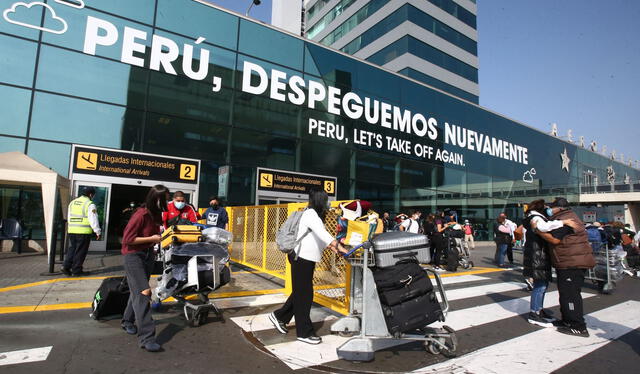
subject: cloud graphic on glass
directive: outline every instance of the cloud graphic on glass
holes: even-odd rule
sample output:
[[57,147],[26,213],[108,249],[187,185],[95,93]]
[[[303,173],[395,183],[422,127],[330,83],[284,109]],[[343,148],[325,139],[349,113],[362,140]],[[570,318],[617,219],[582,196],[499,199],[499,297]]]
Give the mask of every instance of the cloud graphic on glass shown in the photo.
[[[28,4],[23,2],[17,2],[3,12],[3,17],[7,22],[26,27],[56,34],[62,34],[66,32],[68,26],[66,21],[60,17],[58,17],[53,9],[48,5],[42,2],[33,2]],[[27,20],[32,19],[40,20],[41,16],[42,8],[44,8],[45,16],[45,24],[47,24],[47,20],[51,20],[51,24],[56,28],[48,28],[37,24],[35,25],[27,22]]]
[[65,5],[75,8],[80,9],[84,8],[85,6],[84,0],[55,0],[55,2]]
[[524,172],[522,180],[527,183],[533,183],[534,179],[534,177],[532,176],[536,175],[536,171],[535,168],[530,169],[532,170],[528,170]]

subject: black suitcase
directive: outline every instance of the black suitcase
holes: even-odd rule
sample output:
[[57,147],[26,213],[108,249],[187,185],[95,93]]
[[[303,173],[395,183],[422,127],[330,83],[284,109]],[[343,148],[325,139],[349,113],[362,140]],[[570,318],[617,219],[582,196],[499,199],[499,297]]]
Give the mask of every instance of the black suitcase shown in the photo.
[[423,295],[433,290],[433,286],[425,270],[422,269],[420,265],[415,262],[402,262],[391,267],[374,269],[373,274],[374,278],[381,302],[390,306],[395,305],[415,297]]
[[459,259],[459,254],[457,246],[456,240],[450,237],[450,244],[446,256],[446,264],[447,262],[446,270],[452,272],[456,272],[457,270]]
[[91,318],[98,320],[112,318],[123,314],[129,298],[129,288],[127,282],[126,277],[115,277],[104,279],[94,296],[92,303],[92,310],[90,314]]
[[428,276],[425,273],[424,275],[420,275],[411,279],[404,287],[396,289],[390,289],[379,293],[380,300],[384,305],[393,306],[414,298],[427,294],[433,290],[433,286]]
[[421,329],[438,320],[444,321],[444,316],[434,290],[424,295],[417,297],[394,306],[382,306],[389,333],[396,337],[405,332],[410,332]]

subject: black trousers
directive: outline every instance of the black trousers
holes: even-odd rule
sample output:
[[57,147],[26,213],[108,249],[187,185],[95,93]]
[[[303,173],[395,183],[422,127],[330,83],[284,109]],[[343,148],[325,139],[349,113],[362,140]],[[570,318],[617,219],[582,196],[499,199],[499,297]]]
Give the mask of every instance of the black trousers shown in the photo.
[[513,264],[514,261],[513,256],[513,241],[510,241],[510,242],[507,247],[507,253],[506,251],[507,258],[510,264]]
[[64,268],[75,274],[83,271],[83,264],[87,255],[89,246],[91,241],[92,234],[75,234],[71,233],[68,234],[69,244],[63,265]]
[[583,285],[586,270],[582,269],[557,269],[557,284],[559,295],[559,300],[562,316],[562,320],[572,328],[583,330],[587,327],[583,316],[583,303],[581,295],[581,289]]
[[130,295],[127,306],[123,315],[122,325],[131,325],[135,324],[137,326],[139,346],[149,343],[155,342],[155,324],[151,315],[150,296],[143,295],[141,292],[149,288],[149,283],[150,275],[155,259],[152,250],[148,250],[124,255],[124,267],[130,291]]
[[298,337],[305,338],[316,334],[315,333],[310,317],[310,312],[313,300],[313,276],[316,263],[311,261],[300,258],[293,260],[294,255],[289,255],[288,259],[291,265],[292,279],[292,292],[282,307],[274,312],[274,314],[278,320],[286,324],[288,324],[295,315],[296,333]]
[[441,265],[441,261],[443,254],[446,249],[446,244],[445,239],[442,234],[437,234],[432,236],[432,242],[434,247],[435,245],[435,253],[433,259],[433,263],[436,267]]

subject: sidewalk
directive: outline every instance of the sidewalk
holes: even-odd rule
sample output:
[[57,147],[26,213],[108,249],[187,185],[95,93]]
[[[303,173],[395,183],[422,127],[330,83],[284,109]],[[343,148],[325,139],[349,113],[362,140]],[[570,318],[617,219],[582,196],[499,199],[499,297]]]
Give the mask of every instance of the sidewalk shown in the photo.
[[[88,308],[93,297],[103,279],[112,276],[123,276],[122,256],[118,253],[113,253],[90,253],[87,257],[84,264],[84,270],[92,273],[87,277],[68,277],[60,273],[60,264],[55,265],[55,273],[49,275],[48,270],[47,257],[41,254],[28,254],[18,255],[14,253],[0,253],[0,273],[4,275],[0,280],[0,314],[5,313],[67,309]],[[265,274],[261,274],[232,265],[232,281],[214,293],[214,297],[241,297],[249,295],[259,295],[280,294],[284,285],[284,281]],[[152,276],[150,286],[155,288],[157,276]]]
[[[48,274],[47,257],[41,254],[30,254],[0,253],[0,288],[0,314],[7,313],[28,312],[50,310],[88,308],[96,290],[106,277],[123,275],[122,256],[116,252],[90,253],[85,262],[84,270],[92,273],[86,277],[68,277],[58,272],[62,265],[56,264],[54,269],[56,273]],[[250,302],[255,301],[261,296],[282,297],[284,281],[269,275],[252,271],[232,264],[232,279],[230,283],[214,293],[213,298],[246,298]],[[493,257],[496,246],[491,242],[477,242],[475,250],[471,251],[471,257],[477,269],[468,271],[461,269],[456,273],[447,273],[442,276],[456,276],[463,272],[472,273],[494,272]],[[520,263],[521,253],[515,252],[516,264]],[[155,287],[157,276],[152,276],[151,287]]]

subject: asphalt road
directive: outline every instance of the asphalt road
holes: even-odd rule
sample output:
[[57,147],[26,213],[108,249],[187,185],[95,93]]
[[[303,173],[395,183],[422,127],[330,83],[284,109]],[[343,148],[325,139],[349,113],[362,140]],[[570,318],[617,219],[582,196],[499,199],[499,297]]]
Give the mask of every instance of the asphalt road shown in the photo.
[[[197,328],[188,327],[180,309],[176,307],[155,315],[158,340],[164,347],[164,352],[150,353],[138,348],[136,338],[122,331],[117,320],[98,322],[90,319],[86,309],[4,314],[0,315],[0,353],[0,373],[270,373],[299,372],[407,372],[421,369],[425,372],[449,372],[468,373],[493,372],[628,373],[637,372],[640,362],[640,279],[625,278],[611,295],[601,295],[590,282],[585,287],[585,314],[594,316],[590,321],[592,340],[576,337],[568,337],[557,332],[528,324],[522,314],[528,305],[528,293],[520,288],[519,270],[445,278],[451,282],[446,285],[452,309],[447,322],[455,326],[460,344],[457,351],[458,357],[451,360],[426,353],[421,343],[409,343],[377,352],[373,363],[353,363],[334,359],[331,354],[340,339],[329,336],[329,327],[336,316],[316,306],[313,312],[322,312],[324,317],[315,326],[325,341],[321,346],[311,346],[296,342],[292,333],[281,335],[268,328],[259,328],[259,319],[278,305],[225,309],[223,321],[211,317],[207,323]],[[44,361],[2,365],[9,352],[52,346]],[[552,283],[545,305],[557,304],[556,288]],[[253,321],[251,327],[241,327],[240,320]],[[473,256],[486,258],[486,254],[476,252]],[[555,306],[551,310],[559,315],[559,308]]]

